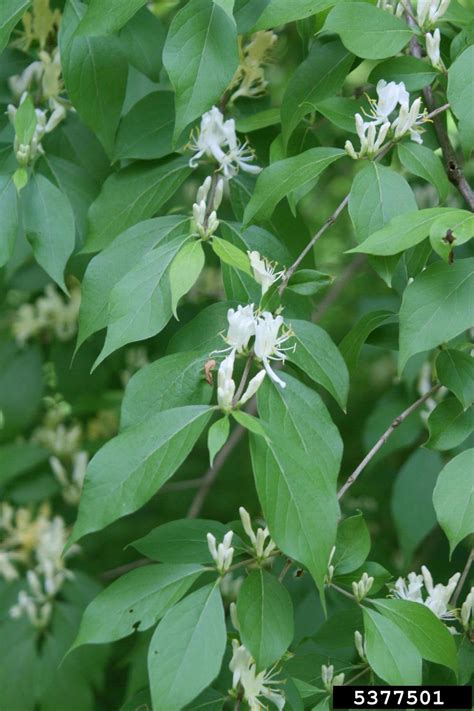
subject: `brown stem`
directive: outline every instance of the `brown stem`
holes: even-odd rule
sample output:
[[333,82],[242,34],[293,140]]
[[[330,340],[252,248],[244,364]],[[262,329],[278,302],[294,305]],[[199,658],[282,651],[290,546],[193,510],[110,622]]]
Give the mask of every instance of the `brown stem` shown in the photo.
[[456,607],[459,596],[465,583],[470,570],[472,564],[474,560],[474,548],[472,548],[461,576],[459,580],[452,598],[451,602],[454,608]]
[[433,387],[426,394],[421,397],[406,409],[397,417],[393,421],[387,430],[381,436],[366,456],[348,478],[337,494],[339,500],[355,482],[359,476],[373,458],[394,432],[396,428],[431,397],[436,393],[441,386],[438,384]]
[[[434,127],[442,153],[446,173],[449,180],[456,188],[462,196],[469,207],[470,211],[474,212],[474,192],[468,182],[463,173],[461,164],[451,143],[445,126],[439,115],[442,111],[438,111],[432,88],[428,84],[422,91],[426,107],[430,113],[428,118],[432,118]],[[423,51],[417,37],[412,37],[409,47],[411,55],[419,59],[423,57]],[[413,19],[408,15],[408,24],[413,27]]]

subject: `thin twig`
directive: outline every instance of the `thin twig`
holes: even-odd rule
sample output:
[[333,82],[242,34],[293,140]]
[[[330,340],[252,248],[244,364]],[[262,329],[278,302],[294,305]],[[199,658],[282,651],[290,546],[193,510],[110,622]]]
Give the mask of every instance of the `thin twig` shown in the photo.
[[220,471],[224,465],[227,459],[237,445],[242,440],[246,430],[238,425],[234,430],[224,446],[216,456],[213,464],[202,477],[200,486],[187,513],[187,518],[197,518],[200,513],[211,488]]
[[358,604],[360,604],[359,600],[352,594],[349,592],[338,586],[333,583],[331,583],[329,587],[335,590],[349,599],[350,599]]
[[436,393],[440,386],[438,383],[428,392],[413,403],[397,417],[393,421],[387,430],[381,436],[366,456],[348,478],[337,494],[339,500],[355,482],[364,469],[391,436],[399,425]]
[[292,559],[287,559],[283,568],[278,578],[279,582],[283,582],[283,581],[291,567],[293,563]]
[[115,579],[121,576],[130,571],[143,566],[151,564],[153,561],[146,558],[142,558],[127,564],[122,565],[106,571],[100,575],[100,579],[104,581],[110,581]]
[[460,579],[459,580],[452,598],[451,603],[453,607],[456,607],[457,602],[470,570],[472,564],[474,560],[474,548],[472,548],[469,555],[465,566]]
[[370,671],[370,667],[365,667],[361,672],[357,674],[346,682],[344,685],[345,686],[351,685],[352,683]]
[[[426,107],[430,113],[427,118],[432,118],[434,127],[442,153],[446,173],[449,180],[457,189],[462,196],[472,212],[474,212],[474,192],[468,182],[463,173],[461,165],[454,150],[443,122],[439,116],[443,107],[436,108],[436,101],[431,86],[429,85],[424,87],[422,91]],[[423,58],[423,50],[416,36],[410,40],[409,46],[411,55],[419,59]],[[408,23],[412,28],[417,25],[408,14]],[[409,9],[412,13],[411,3],[407,2]]]

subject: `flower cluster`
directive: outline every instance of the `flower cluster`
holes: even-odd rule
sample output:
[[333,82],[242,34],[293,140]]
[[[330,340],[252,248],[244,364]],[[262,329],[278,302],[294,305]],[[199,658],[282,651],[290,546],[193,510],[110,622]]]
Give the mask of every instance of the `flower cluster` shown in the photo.
[[253,551],[256,557],[259,561],[263,561],[272,555],[276,548],[276,544],[271,537],[267,527],[264,528],[258,527],[256,533],[254,532],[250,516],[244,507],[239,507],[239,513],[245,533],[250,539]]
[[416,7],[416,19],[418,26],[422,29],[433,26],[446,12],[450,4],[450,0],[418,0]]
[[334,666],[330,665],[328,666],[323,664],[321,668],[321,679],[324,685],[326,690],[331,693],[334,686],[340,686],[344,684],[345,673],[340,673],[334,676]]
[[[272,380],[284,388],[285,382],[279,378],[270,365],[271,360],[284,362],[286,358],[282,345],[293,335],[289,329],[280,333],[284,321],[281,315],[273,316],[270,312],[264,311],[260,313],[254,311],[254,303],[244,306],[239,305],[236,311],[232,308],[227,311],[228,330],[224,339],[229,347],[223,351],[230,350],[230,354],[222,363],[219,369],[218,382],[218,392],[219,404],[225,409],[230,409],[236,385],[232,379],[235,355],[240,354],[248,355],[250,339],[254,337],[253,352],[255,359],[263,364],[264,370]],[[257,391],[265,377],[260,373],[250,381],[248,388],[238,404],[243,404]]]
[[[281,682],[275,680],[277,673],[274,666],[268,670],[264,669],[257,674],[255,662],[247,648],[237,639],[232,639],[232,657],[228,667],[232,674],[232,687],[235,693],[241,687],[243,698],[249,706],[249,711],[261,711],[266,708],[262,699],[266,699],[276,706],[280,711],[284,708],[286,700],[284,695],[273,687]],[[231,604],[230,609],[232,623],[238,632],[240,629],[235,604]]]
[[463,627],[466,631],[469,629],[473,615],[474,607],[474,587],[471,587],[470,591],[461,607],[460,618],[461,623]]
[[250,38],[249,42],[244,45],[240,37],[239,42],[240,63],[231,84],[230,91],[232,91],[233,87],[237,87],[231,95],[230,100],[231,103],[235,102],[239,97],[254,98],[262,96],[266,91],[268,83],[265,77],[264,66],[267,62],[268,56],[278,38],[276,34],[271,31],[260,31],[253,34]]
[[403,1],[399,2],[396,0],[377,0],[377,7],[397,17],[401,17],[405,11]]
[[207,239],[214,234],[220,224],[217,218],[217,211],[222,201],[224,185],[224,181],[220,176],[216,182],[215,187],[212,191],[212,179],[209,175],[197,191],[196,201],[193,205],[193,212],[194,226],[197,233],[202,239]]
[[53,284],[48,284],[45,288],[44,295],[40,296],[33,304],[26,303],[19,307],[15,315],[12,326],[12,331],[18,345],[22,346],[30,339],[46,333],[51,333],[61,341],[70,340],[75,334],[77,330],[77,323],[80,304],[80,288],[72,287],[70,291],[70,299],[65,301]]
[[[44,154],[44,150],[41,144],[44,135],[54,130],[58,124],[62,121],[66,114],[64,106],[55,100],[51,100],[53,108],[49,112],[48,117],[48,110],[35,109],[36,117],[36,124],[35,129],[29,143],[21,143],[17,136],[15,136],[14,145],[15,156],[20,166],[26,166],[32,164],[37,157]],[[10,103],[7,108],[7,114],[13,126],[18,108]],[[28,95],[25,91],[20,100],[20,105],[27,99]]]
[[[351,141],[346,141],[345,150],[352,158],[357,159],[365,157],[373,158],[383,149],[385,140],[389,135],[394,142],[409,133],[411,140],[422,144],[421,131],[421,125],[426,121],[426,113],[420,113],[421,99],[417,97],[410,107],[410,97],[403,82],[398,83],[381,80],[376,85],[378,100],[371,99],[371,111],[368,116],[371,120],[366,122],[359,112],[355,116],[355,123],[361,146],[359,152],[356,152]],[[393,115],[398,108],[398,115]]]
[[392,594],[398,598],[414,601],[425,605],[439,618],[445,620],[451,620],[455,619],[455,615],[449,607],[449,602],[455,590],[461,574],[457,573],[450,578],[447,585],[438,584],[434,585],[431,573],[426,566],[421,566],[421,575],[414,572],[409,573],[407,580],[401,577],[398,578],[392,590]]
[[77,423],[67,425],[66,421],[70,414],[70,406],[62,400],[48,399],[45,403],[49,406],[42,423],[40,427],[36,428],[32,436],[32,441],[46,449],[51,453],[49,460],[52,471],[61,487],[62,496],[66,502],[72,505],[78,505],[89,459],[88,453],[81,448],[83,433],[81,425]]
[[[64,520],[59,516],[52,517],[50,509],[47,504],[41,506],[34,519],[29,509],[20,508],[15,511],[9,504],[3,504],[0,510],[0,530],[2,537],[0,544],[0,574],[8,581],[19,579],[22,570],[26,569],[27,590],[19,591],[17,603],[10,610],[10,617],[17,619],[26,614],[32,625],[38,628],[43,628],[49,624],[53,610],[53,601],[65,582],[73,577],[73,573],[67,568],[62,552],[67,539],[67,532]],[[70,556],[78,551],[77,545],[70,550]]]
[[196,154],[188,161],[191,168],[197,167],[199,159],[204,155],[215,160],[225,179],[231,179],[241,170],[255,174],[260,172],[262,168],[250,164],[255,157],[247,143],[241,144],[237,138],[234,118],[225,120],[221,111],[215,106],[202,116],[200,128],[195,138],[190,141],[189,148]]
[[363,636],[357,629],[354,633],[354,640],[356,649],[362,661],[367,662],[367,653],[365,641]]
[[352,587],[353,593],[356,599],[360,602],[367,596],[371,589],[373,585],[374,581],[373,577],[364,572],[361,578],[358,582],[353,582]]
[[218,544],[215,536],[210,531],[207,535],[207,539],[209,550],[213,559],[216,564],[216,568],[220,575],[225,575],[232,564],[234,549],[231,545],[233,536],[233,531],[228,531],[224,536],[223,541]]
[[283,277],[285,272],[283,271],[276,272],[275,270],[276,266],[264,257],[263,258],[257,250],[249,251],[248,252],[249,259],[255,281],[261,286],[263,296],[273,284]]

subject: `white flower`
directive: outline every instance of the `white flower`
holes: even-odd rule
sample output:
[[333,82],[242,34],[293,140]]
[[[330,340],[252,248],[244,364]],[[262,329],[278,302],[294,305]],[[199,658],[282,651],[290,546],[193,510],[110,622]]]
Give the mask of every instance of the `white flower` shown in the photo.
[[225,339],[229,346],[238,353],[242,353],[247,349],[250,338],[255,335],[256,327],[256,321],[254,313],[254,305],[250,304],[244,307],[239,305],[237,310],[229,309],[227,313],[227,318],[229,326]]
[[190,167],[195,168],[200,158],[205,155],[216,160],[225,178],[232,178],[241,169],[250,173],[260,173],[261,167],[249,165],[255,156],[246,143],[241,144],[236,136],[235,122],[232,118],[224,121],[223,113],[215,106],[202,116],[200,129],[195,140],[188,145],[195,154],[189,161]]
[[365,122],[360,114],[356,113],[355,118],[356,130],[359,137],[361,146],[359,152],[356,152],[351,141],[346,141],[345,146],[345,150],[352,158],[357,159],[361,158],[365,156],[374,157],[380,151],[390,128],[390,122],[383,123],[378,129],[378,136],[377,131],[378,121],[369,122]]
[[367,662],[366,646],[363,635],[357,630],[354,633],[354,637],[356,649],[362,661]]
[[266,370],[261,370],[250,380],[248,385],[245,391],[237,404],[241,406],[247,402],[250,398],[254,396],[260,387],[266,375]]
[[239,507],[239,513],[245,533],[247,534],[250,539],[253,548],[258,559],[262,560],[270,556],[276,548],[276,543],[270,538],[267,544],[267,539],[270,535],[268,528],[257,528],[256,534],[253,529],[250,516],[244,507]]
[[423,576],[412,572],[408,576],[408,586],[404,578],[400,577],[397,580],[392,591],[397,598],[419,602],[423,602],[422,593],[421,593],[423,586]]
[[208,547],[217,569],[221,575],[227,573],[232,563],[232,561],[234,550],[231,546],[233,535],[233,531],[229,531],[225,535],[222,542],[218,544],[214,535],[210,533],[207,534]]
[[89,456],[86,451],[81,450],[72,454],[72,470],[70,474],[65,466],[57,456],[51,456],[49,461],[52,471],[62,488],[62,494],[65,501],[72,505],[78,505],[80,498],[83,484],[88,464]]
[[334,675],[334,666],[332,665],[327,666],[323,664],[321,668],[321,679],[324,684],[327,691],[332,692],[334,686],[338,686],[343,685],[345,674],[341,673],[335,676]]
[[431,64],[437,69],[444,70],[444,65],[441,59],[440,52],[440,38],[441,40],[440,32],[437,27],[432,34],[427,32],[425,36],[426,46],[427,55],[430,60]]
[[[221,203],[223,195],[223,187],[224,183],[223,179],[219,177],[216,182],[216,186],[212,195],[209,195],[212,183],[212,179],[209,175],[197,191],[196,201],[193,205],[193,215],[196,231],[202,238],[206,239],[216,232],[220,222],[217,218],[217,210]],[[213,202],[208,206],[208,198]]]
[[[457,573],[450,578],[446,586],[440,584],[434,585],[431,573],[426,566],[422,566],[421,571],[422,575],[417,575],[412,571],[408,576],[408,586],[403,578],[399,578],[396,582],[392,590],[392,594],[398,598],[414,601],[424,605],[431,609],[434,614],[441,619],[446,620],[455,619],[455,614],[448,607],[449,601],[455,590],[461,574]],[[425,598],[422,593],[423,587],[427,594]]]
[[18,572],[14,566],[11,561],[12,556],[8,552],[4,551],[0,551],[0,574],[8,583],[18,578],[19,576]]
[[430,572],[426,566],[422,566],[421,571],[423,576],[425,587],[429,595],[423,603],[432,610],[436,616],[442,619],[453,619],[454,615],[448,608],[449,601],[455,590],[461,574],[457,573],[450,578],[447,585],[438,584],[435,586]]
[[267,708],[262,701],[260,697],[266,699],[275,705],[279,711],[282,711],[286,702],[285,696],[274,689],[269,685],[276,683],[273,680],[275,676],[271,671],[263,670],[257,674],[254,662],[243,674],[241,678],[241,682],[244,692],[244,698],[249,706],[249,711],[262,711]]
[[373,114],[377,124],[382,124],[389,121],[389,117],[398,106],[408,105],[409,101],[409,94],[406,89],[404,82],[397,83],[392,81],[388,83],[384,80],[380,80],[376,86],[378,98],[377,102],[373,103]]
[[418,0],[416,10],[416,16],[419,27],[421,28],[425,25],[432,25],[440,19],[446,12],[450,3],[450,0]]
[[262,31],[254,33],[251,37],[250,40],[244,47],[239,41],[240,59],[240,63],[231,83],[231,87],[239,86],[231,95],[230,102],[233,103],[238,97],[244,97],[253,98],[261,96],[265,93],[268,83],[265,78],[264,70],[264,66],[267,56],[277,39],[277,35],[270,31]]
[[232,409],[232,403],[235,392],[235,383],[232,377],[235,358],[235,350],[232,350],[230,354],[223,360],[219,367],[218,374],[218,380],[217,395],[219,407],[225,411],[228,411]]
[[472,615],[474,607],[474,587],[472,587],[465,600],[461,608],[461,621],[464,628],[468,630],[470,619]]
[[255,331],[255,342],[254,349],[256,358],[260,359],[263,363],[265,369],[271,379],[282,387],[287,385],[276,374],[272,369],[269,361],[274,360],[284,362],[286,357],[280,346],[292,336],[291,332],[287,331],[279,335],[280,328],[283,324],[283,317],[279,315],[275,317],[269,312],[263,312],[257,319],[257,323]]
[[408,104],[401,106],[398,117],[392,122],[392,129],[395,129],[394,138],[398,139],[409,133],[411,140],[420,144],[423,142],[420,134],[423,130],[419,127],[426,121],[425,113],[420,113],[421,103],[421,98],[417,98],[410,108]]
[[33,83],[39,83],[44,71],[44,67],[42,61],[35,61],[29,65],[21,74],[12,76],[8,80],[8,84],[13,94],[18,97],[22,96],[26,92],[28,91]]
[[282,277],[284,273],[283,271],[275,272],[275,266],[270,263],[266,258],[262,258],[258,251],[254,250],[255,251],[248,251],[249,258],[255,281],[262,286],[262,295],[266,293],[271,286]]
[[359,602],[363,600],[369,592],[372,587],[374,581],[373,577],[364,572],[361,578],[358,582],[353,582],[352,585],[353,593],[356,598]]
[[244,673],[248,670],[253,660],[250,654],[244,645],[240,644],[237,639],[232,639],[232,648],[233,654],[229,664],[229,668],[233,675],[232,685],[235,689],[240,682]]

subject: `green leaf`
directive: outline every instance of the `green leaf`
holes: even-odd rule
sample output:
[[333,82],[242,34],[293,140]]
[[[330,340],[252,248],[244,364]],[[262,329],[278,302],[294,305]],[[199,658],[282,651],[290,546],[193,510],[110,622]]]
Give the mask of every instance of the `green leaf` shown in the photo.
[[157,91],[147,95],[137,102],[121,120],[118,129],[114,153],[116,159],[143,159],[147,160],[161,158],[173,152],[172,141],[174,121],[174,97],[171,91]]
[[460,55],[450,67],[448,71],[448,77],[447,98],[454,113],[459,120],[459,127],[462,136],[465,132],[471,138],[465,147],[468,151],[474,143],[472,133],[472,98],[474,91],[474,82],[472,68],[474,60],[474,46],[470,46]]
[[154,82],[159,82],[162,65],[162,53],[166,37],[166,30],[163,24],[154,13],[144,7],[120,30],[119,39],[122,50],[131,65]]
[[469,241],[474,235],[474,215],[466,210],[455,210],[439,217],[433,222],[430,228],[430,242],[433,249],[438,254],[448,263],[452,262],[453,249]]
[[15,114],[14,121],[14,125],[16,136],[18,139],[19,143],[28,145],[30,143],[35,131],[37,123],[37,118],[33,102],[30,96],[26,94],[26,97],[20,104]]
[[359,99],[352,99],[337,96],[325,100],[317,104],[317,111],[337,127],[342,129],[345,133],[356,133],[355,119],[354,118],[355,113],[360,112],[361,104],[366,103]]
[[152,626],[183,597],[203,572],[203,568],[198,565],[148,565],[129,572],[118,579],[94,598],[85,611],[82,618],[80,628],[72,649],[84,644],[99,644],[119,640],[137,631],[142,632]]
[[388,82],[392,81],[399,82],[403,81],[408,92],[418,91],[431,84],[439,73],[429,64],[425,61],[411,56],[400,56],[391,58],[378,64],[370,73],[369,80],[371,83],[376,84],[382,79]]
[[242,642],[250,652],[256,663],[257,671],[269,668],[281,657],[291,644],[294,634],[293,607],[291,598],[285,587],[279,582],[275,576],[264,570],[260,569],[251,572],[244,581],[239,591],[237,601],[237,614],[240,628],[239,632]]
[[[362,242],[389,222],[395,216],[406,213],[410,213],[417,210],[417,204],[412,190],[404,178],[389,168],[372,161],[356,175],[352,185],[349,198],[349,212],[354,228],[357,242]],[[378,258],[372,261],[372,265],[382,278],[390,285],[393,271],[398,258],[392,259]]]
[[315,270],[309,269],[301,269],[294,273],[291,277],[287,288],[291,291],[304,296],[309,296],[315,294],[329,286],[333,281],[333,277]]
[[[338,0],[291,0],[291,4],[286,0],[268,0],[252,31],[270,29],[294,21],[303,19],[325,10],[335,4]],[[252,4],[256,1],[252,0]]]
[[383,310],[369,312],[361,317],[343,339],[339,345],[339,349],[345,361],[350,372],[354,372],[357,366],[360,352],[364,344],[371,333],[384,324],[396,322],[397,318],[395,314],[389,311]]
[[145,536],[135,541],[131,544],[138,552],[152,559],[166,563],[190,563],[210,564],[211,559],[206,536],[209,531],[220,541],[229,529],[223,524],[216,521],[200,519],[183,519],[172,521],[157,527]]
[[351,572],[359,568],[365,561],[370,551],[371,545],[370,535],[362,513],[360,513],[343,520],[339,523],[336,541],[336,549],[332,560],[332,564],[335,568],[335,575],[343,574]]
[[176,117],[174,136],[176,140],[188,125],[218,102],[230,82],[239,63],[237,44],[237,32],[234,20],[218,5],[211,0],[190,0],[173,18],[168,33],[163,54],[163,62],[175,91]]
[[212,467],[216,454],[222,449],[228,438],[230,426],[228,415],[213,423],[208,432],[208,447],[210,458],[210,466]]
[[12,31],[30,5],[31,0],[2,0],[2,5],[0,9],[0,53],[5,48],[9,40]]
[[399,372],[401,373],[410,357],[418,353],[429,350],[453,338],[474,325],[473,316],[469,307],[474,286],[474,258],[457,261],[451,265],[440,262],[429,265],[405,290],[400,311],[400,347]]
[[454,208],[441,208],[430,208],[393,217],[386,226],[369,236],[362,244],[348,251],[352,253],[365,253],[377,255],[388,255],[397,254],[422,242],[428,235],[432,224],[439,217],[450,212],[455,212]]
[[94,364],[94,369],[111,353],[126,344],[151,337],[157,334],[166,326],[172,315],[172,298],[170,284],[169,268],[175,256],[179,251],[184,241],[188,238],[187,234],[176,234],[174,239],[168,240],[143,256],[136,264],[114,287],[110,295],[107,333],[103,349]]
[[428,607],[420,603],[405,600],[387,599],[378,599],[371,601],[384,616],[387,620],[391,620],[403,633],[418,650],[423,658],[434,663],[444,665],[457,672],[456,646],[453,637],[445,626]]
[[56,283],[67,293],[64,281],[64,272],[68,259],[73,252],[75,241],[75,229],[73,212],[70,204],[65,195],[54,185],[41,174],[34,174],[22,192],[22,213],[24,229],[28,240],[32,247],[36,260]]
[[189,231],[189,218],[181,216],[167,216],[145,221],[126,230],[121,234],[106,248],[91,260],[85,273],[81,287],[82,295],[79,319],[79,332],[76,351],[89,336],[105,327],[109,321],[109,304],[113,288],[132,270],[134,265],[162,244],[175,241],[181,234],[183,240]]
[[221,238],[214,236],[212,240],[212,248],[221,261],[236,269],[238,269],[251,276],[250,264],[248,255],[240,249],[236,247],[230,242]]
[[357,56],[367,59],[382,59],[396,54],[402,50],[411,38],[412,32],[403,20],[383,10],[363,2],[355,2],[347,3],[343,2],[335,6],[328,15],[324,26],[324,30],[338,33],[344,45]]
[[280,110],[277,108],[271,108],[252,115],[236,117],[236,130],[240,133],[249,133],[263,129],[280,123]]
[[185,711],[221,711],[228,696],[224,696],[222,692],[218,692],[212,688],[208,688],[201,694],[190,704],[186,706]]
[[296,344],[294,351],[287,351],[287,359],[300,368],[315,382],[327,389],[343,409],[346,405],[349,386],[349,375],[343,357],[325,330],[313,323],[291,319],[291,327],[294,333],[294,339],[290,342]]
[[456,397],[448,397],[437,405],[435,409],[431,412],[428,420],[429,438],[425,444],[428,448],[441,451],[453,449],[462,443],[471,433],[474,429],[474,409],[471,407],[466,410]]
[[432,502],[432,495],[438,474],[442,465],[441,457],[437,454],[423,449],[418,449],[409,457],[400,470],[395,481],[391,502],[391,510],[401,548],[406,562],[408,563],[418,546],[430,532],[436,524],[436,516]]
[[182,245],[171,263],[169,272],[169,276],[171,295],[171,308],[174,316],[178,321],[177,310],[177,306],[181,297],[187,294],[189,290],[193,287],[199,276],[205,264],[205,255],[201,241],[193,239]]
[[148,656],[148,669],[153,707],[165,711],[179,711],[209,685],[217,676],[220,670],[226,644],[226,633],[224,613],[219,587],[214,583],[196,591],[174,606],[165,616],[159,624],[151,641]]
[[17,191],[11,175],[0,175],[0,220],[2,227],[2,234],[0,242],[0,268],[4,266],[8,261],[13,251],[15,245],[19,224],[19,209]]
[[409,638],[394,621],[364,606],[363,611],[364,618],[365,640],[367,658],[370,666],[379,677],[391,685],[421,684],[422,678],[422,661],[419,651]]
[[209,404],[213,394],[213,388],[205,379],[204,369],[206,358],[195,352],[184,352],[163,357],[141,368],[131,379],[127,385],[121,408],[121,428],[124,429],[147,420],[157,412],[177,407],[188,405]]
[[342,451],[340,436],[319,396],[312,390],[285,373],[280,373],[287,386],[283,389],[265,380],[258,392],[258,409],[263,421],[272,425],[263,425],[268,439],[258,436],[251,436],[251,455],[257,491],[267,524],[274,540],[284,553],[306,566],[322,592],[330,552],[335,542],[339,508],[336,496],[337,479]]
[[237,423],[249,431],[259,436],[266,437],[265,431],[260,420],[257,418],[244,411],[236,410],[232,411],[233,417]]
[[433,151],[425,146],[411,142],[399,144],[397,149],[400,160],[404,167],[416,176],[420,177],[434,185],[441,201],[445,201],[449,190],[449,182],[446,175],[442,161]]
[[217,350],[225,348],[226,344],[222,336],[222,332],[227,332],[228,324],[227,315],[229,308],[236,308],[236,303],[231,301],[226,302],[217,302],[199,311],[197,315],[177,332],[169,341],[167,352],[172,353],[189,350],[194,350],[205,356],[210,356],[211,352]]
[[94,131],[109,155],[112,155],[115,135],[121,113],[126,91],[128,66],[117,38],[113,37],[90,38],[76,35],[76,31],[87,7],[77,0],[70,0],[66,7],[61,23],[59,42],[61,54],[61,62],[64,80],[69,97],[75,108],[86,125]]
[[209,420],[213,409],[206,406],[188,406],[159,412],[146,421],[126,430],[107,443],[95,456],[88,466],[77,520],[69,544],[87,534],[98,530],[127,514],[134,512],[150,499],[174,473],[186,458]]
[[117,31],[121,28],[146,4],[146,0],[90,0],[86,13],[79,25],[77,30],[76,35],[104,35],[111,34]]
[[470,354],[461,351],[449,349],[445,349],[439,353],[436,362],[436,368],[438,377],[442,385],[443,385],[453,392],[466,409],[470,405],[474,402],[474,359]]
[[83,252],[96,252],[109,245],[116,236],[131,226],[156,214],[160,209],[174,194],[191,172],[187,159],[180,157],[166,162],[137,163],[112,174],[105,182],[99,195],[90,208],[88,217],[89,229]]
[[278,161],[263,170],[257,180],[255,190],[245,210],[243,223],[247,225],[256,219],[260,221],[268,220],[279,202],[293,191],[318,177],[331,163],[345,155],[340,149],[332,148],[313,148],[293,157]]
[[459,542],[474,531],[474,481],[472,475],[472,469],[474,453],[474,449],[469,449],[459,454],[446,465],[440,473],[433,495],[433,501],[439,523],[449,541],[451,554]]
[[337,38],[327,41],[316,40],[312,46],[308,56],[292,75],[285,92],[281,108],[282,131],[284,144],[286,148],[289,139],[294,130],[303,117],[314,110],[315,105],[333,95],[341,88],[354,59]]

